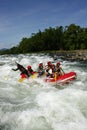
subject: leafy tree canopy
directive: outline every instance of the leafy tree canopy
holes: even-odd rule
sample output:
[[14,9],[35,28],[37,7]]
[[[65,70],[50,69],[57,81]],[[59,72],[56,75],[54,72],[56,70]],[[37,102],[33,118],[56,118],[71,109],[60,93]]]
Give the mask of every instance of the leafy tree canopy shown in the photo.
[[72,50],[83,49],[87,49],[87,28],[81,28],[80,26],[73,24],[68,25],[70,26],[64,26],[66,27],[60,26],[58,26],[54,28],[50,27],[49,28],[44,30],[43,33],[40,29],[36,34],[34,33],[32,33],[31,37],[27,38],[22,38],[22,39],[18,45],[19,46],[13,47],[11,48],[6,50],[0,51],[0,54],[15,54],[24,53],[37,52],[41,51],[56,50]]

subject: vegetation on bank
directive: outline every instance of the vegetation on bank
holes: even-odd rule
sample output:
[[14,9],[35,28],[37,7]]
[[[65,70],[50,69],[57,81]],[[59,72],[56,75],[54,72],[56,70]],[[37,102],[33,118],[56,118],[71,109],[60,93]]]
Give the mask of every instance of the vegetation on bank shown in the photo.
[[49,27],[49,28],[44,30],[43,33],[40,29],[37,33],[33,33],[30,38],[22,38],[21,42],[16,46],[12,47],[12,48],[1,51],[0,50],[0,54],[18,54],[22,53],[25,54],[23,53],[38,52],[51,50],[50,51],[56,50],[54,51],[59,50],[59,51],[62,50],[67,50],[65,51],[74,50],[78,50],[87,49],[87,28],[81,28],[81,27],[74,24],[70,24],[69,26],[64,26],[66,27],[60,26],[55,28]]

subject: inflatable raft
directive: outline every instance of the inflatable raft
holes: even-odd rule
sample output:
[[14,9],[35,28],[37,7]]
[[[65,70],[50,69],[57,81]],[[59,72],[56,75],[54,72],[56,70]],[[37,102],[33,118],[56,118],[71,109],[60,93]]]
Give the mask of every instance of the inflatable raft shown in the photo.
[[68,83],[71,81],[75,80],[76,78],[76,73],[74,72],[68,72],[70,73],[65,73],[64,75],[57,77],[54,78],[48,77],[45,78],[45,82],[55,83],[55,82],[59,84],[63,84]]
[[[71,81],[75,80],[77,76],[76,77],[76,72],[68,72],[70,73],[66,73],[61,76],[57,77],[56,76],[53,78],[49,77],[45,77],[44,80],[45,82],[54,83],[55,85],[55,83],[59,84],[63,84],[68,83]],[[17,81],[22,82],[23,82],[25,78],[26,79],[27,78],[25,74],[22,74],[20,79]],[[31,78],[37,78],[38,73],[35,72],[34,74],[29,77]]]

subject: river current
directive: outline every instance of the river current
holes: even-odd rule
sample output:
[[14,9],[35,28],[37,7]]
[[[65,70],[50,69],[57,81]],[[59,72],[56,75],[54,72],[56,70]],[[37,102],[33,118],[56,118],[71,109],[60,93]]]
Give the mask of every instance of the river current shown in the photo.
[[[0,56],[0,130],[87,130],[87,63],[85,62],[76,62],[78,61],[73,62],[67,61],[60,59],[60,58],[55,61],[54,62],[53,58],[48,55],[42,54],[28,54],[24,55],[20,54],[21,55],[6,55]],[[51,61],[55,63],[60,60],[62,68],[66,72],[75,71],[77,74],[77,79],[71,83],[66,85],[61,85],[61,86],[57,84],[55,85],[49,83],[45,83],[41,78],[31,79],[27,79],[23,82],[21,83],[17,81],[20,77],[20,72],[18,71],[13,71],[12,68],[16,68],[16,66],[15,61],[16,61],[26,67],[30,64],[34,70],[37,70],[37,67],[40,62],[43,62],[45,66],[47,62],[47,61]]]

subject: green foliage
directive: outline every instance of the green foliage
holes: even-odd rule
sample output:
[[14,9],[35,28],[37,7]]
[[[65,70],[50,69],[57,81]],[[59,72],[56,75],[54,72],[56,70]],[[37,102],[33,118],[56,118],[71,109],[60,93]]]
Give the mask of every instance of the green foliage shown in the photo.
[[50,27],[47,29],[45,29],[42,33],[39,29],[38,33],[35,34],[33,33],[30,38],[22,38],[22,39],[18,46],[17,47],[13,47],[10,49],[2,51],[0,51],[0,54],[15,54],[22,53],[37,52],[41,51],[56,50],[72,50],[83,49],[87,49],[87,28],[81,28],[81,27],[74,24],[70,24],[69,26],[65,26],[65,27],[60,26],[55,28]]

